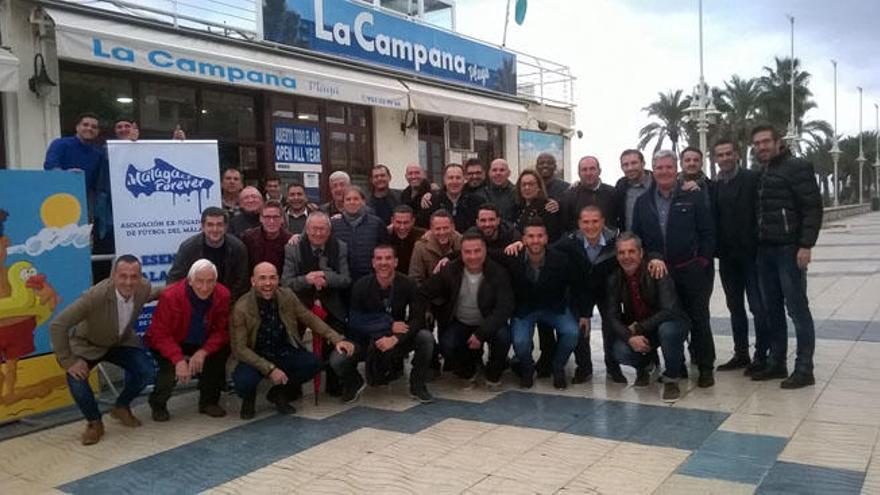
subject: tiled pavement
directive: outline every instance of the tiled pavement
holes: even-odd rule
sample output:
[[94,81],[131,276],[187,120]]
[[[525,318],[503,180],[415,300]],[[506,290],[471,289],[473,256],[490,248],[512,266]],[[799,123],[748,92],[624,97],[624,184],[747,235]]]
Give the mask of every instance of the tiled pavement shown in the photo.
[[[447,377],[431,386],[439,402],[420,406],[407,397],[405,379],[386,387],[368,389],[358,404],[346,407],[325,396],[316,407],[309,396],[297,406],[300,412],[294,417],[278,417],[263,404],[256,419],[245,423],[237,419],[238,399],[224,397],[230,416],[219,420],[197,415],[192,393],[174,398],[171,423],[159,424],[147,420],[141,429],[125,429],[107,418],[108,433],[97,447],[82,447],[77,440],[83,424],[79,421],[0,442],[0,493],[311,493],[711,493],[726,494],[755,493],[880,494],[880,389],[873,379],[880,371],[880,214],[838,221],[823,231],[810,269],[809,290],[817,327],[816,386],[796,391],[781,391],[777,382],[755,383],[736,373],[719,373],[716,387],[702,391],[689,383],[682,399],[671,407],[660,402],[656,385],[642,390],[606,383],[599,353],[593,356],[598,370],[591,383],[559,392],[542,381],[530,392],[519,391],[511,380],[497,393]],[[711,308],[720,362],[729,356],[732,347],[721,288],[716,284]],[[602,350],[598,332],[594,332],[593,350]],[[148,419],[148,411],[141,405],[135,414]]]

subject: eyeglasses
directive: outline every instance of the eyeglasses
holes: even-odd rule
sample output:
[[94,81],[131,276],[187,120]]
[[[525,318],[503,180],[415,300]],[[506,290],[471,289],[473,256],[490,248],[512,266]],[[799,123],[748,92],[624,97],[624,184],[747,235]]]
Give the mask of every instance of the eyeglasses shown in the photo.
[[282,219],[283,218],[279,215],[262,215],[262,219],[277,221]]

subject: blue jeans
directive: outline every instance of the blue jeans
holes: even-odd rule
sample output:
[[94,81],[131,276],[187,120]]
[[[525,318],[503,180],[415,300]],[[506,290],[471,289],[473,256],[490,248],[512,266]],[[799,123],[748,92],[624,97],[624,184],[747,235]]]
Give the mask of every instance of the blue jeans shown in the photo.
[[517,358],[518,363],[524,375],[528,375],[534,370],[533,351],[534,329],[536,323],[544,323],[556,329],[557,335],[557,340],[552,359],[552,365],[554,372],[564,370],[569,358],[577,345],[579,329],[578,324],[570,310],[566,308],[565,312],[555,312],[547,310],[538,310],[520,317],[512,317],[511,328],[514,352]]
[[759,246],[757,256],[759,283],[767,314],[769,354],[770,364],[774,366],[785,366],[787,355],[787,323],[785,315],[786,309],[794,324],[797,343],[795,370],[806,373],[813,373],[813,356],[815,348],[815,330],[807,296],[807,279],[806,270],[797,266],[796,255],[798,247],[794,245],[782,246]]
[[[647,336],[653,349],[659,346],[663,354],[665,366],[664,377],[671,381],[677,381],[681,376],[681,372],[684,367],[684,344],[688,331],[687,324],[679,320],[672,320],[661,323],[658,327],[657,331]],[[651,362],[651,353],[644,354],[634,351],[627,342],[617,339],[614,344],[614,356],[622,364],[628,365],[641,370]]]
[[754,359],[760,362],[766,361],[768,348],[768,330],[766,313],[759,286],[756,262],[751,256],[727,256],[719,260],[719,268],[722,284],[726,298],[726,304],[731,315],[731,322],[735,354],[748,356],[749,350],[748,328],[749,326],[745,303],[747,298],[749,308],[754,318],[755,348]]
[[[111,348],[105,355],[95,361],[87,361],[90,370],[102,361],[106,361],[121,367],[125,370],[125,377],[124,388],[114,404],[118,407],[129,407],[131,403],[140,393],[149,382],[153,381],[156,372],[155,365],[142,348],[120,346]],[[101,413],[88,380],[79,380],[66,373],[67,382],[70,392],[75,402],[87,420],[94,421],[101,419]]]

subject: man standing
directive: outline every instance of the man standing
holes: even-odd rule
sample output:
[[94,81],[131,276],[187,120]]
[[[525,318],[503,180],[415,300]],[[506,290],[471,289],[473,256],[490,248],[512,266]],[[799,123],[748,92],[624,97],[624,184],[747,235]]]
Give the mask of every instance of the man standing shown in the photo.
[[225,367],[229,352],[228,322],[230,307],[230,292],[218,280],[216,267],[208,259],[200,259],[192,264],[186,280],[182,280],[167,287],[162,293],[145,336],[145,342],[152,352],[158,364],[158,371],[155,387],[149,398],[153,421],[164,422],[170,419],[167,403],[171,396],[176,382],[187,383],[199,374],[199,413],[214,417],[223,417],[227,413],[219,404],[221,389],[225,381]]
[[815,346],[815,331],[806,290],[807,275],[806,270],[811,260],[811,249],[815,244],[822,224],[823,206],[812,163],[795,157],[783,147],[777,131],[769,126],[759,126],[752,130],[752,141],[758,161],[765,166],[758,185],[758,239],[757,266],[759,281],[767,312],[768,327],[772,333],[769,340],[770,354],[766,368],[752,373],[752,380],[763,380],[786,377],[787,371],[787,327],[784,307],[793,320],[797,339],[797,350],[794,372],[780,384],[782,388],[790,390],[815,384],[813,372],[813,357]]
[[429,278],[422,288],[422,293],[431,307],[441,329],[439,347],[445,361],[461,378],[472,379],[475,375],[482,357],[484,343],[489,345],[489,358],[486,368],[486,380],[492,388],[500,387],[500,378],[506,364],[510,343],[509,331],[507,323],[514,309],[514,299],[510,289],[510,279],[505,269],[488,258],[485,242],[480,233],[468,232],[461,237],[461,259],[450,262],[440,270],[438,274]]
[[556,210],[552,210],[548,202],[548,211],[557,211],[559,206],[558,202],[562,199],[564,192],[569,189],[570,183],[556,177],[557,162],[555,157],[551,153],[544,152],[539,154],[536,160],[535,168],[544,182],[548,198],[555,202]]
[[283,217],[281,205],[278,201],[269,200],[260,213],[260,226],[246,231],[242,234],[241,239],[247,250],[250,269],[263,262],[268,262],[274,265],[278,273],[283,272],[285,247],[291,235],[283,226]]
[[482,202],[479,197],[466,192],[464,188],[465,184],[464,169],[460,164],[453,163],[447,165],[444,170],[444,189],[431,197],[425,195],[422,200],[421,216],[429,219],[431,214],[439,209],[444,209],[451,215],[454,221],[456,231],[462,233],[474,226],[477,214],[477,209]]
[[516,300],[515,310],[511,322],[511,331],[514,350],[517,360],[514,371],[519,375],[523,388],[533,387],[535,365],[532,357],[535,323],[543,323],[556,329],[556,343],[552,358],[553,385],[557,389],[566,389],[565,367],[578,342],[578,322],[570,307],[571,299],[578,300],[582,297],[580,285],[575,283],[576,278],[565,255],[554,249],[547,249],[548,235],[542,220],[536,217],[529,222],[523,234],[524,251],[507,261]]
[[632,230],[633,211],[637,199],[647,191],[653,183],[652,173],[645,169],[645,159],[641,151],[634,149],[627,149],[620,154],[620,162],[624,177],[618,180],[615,187],[618,199],[618,213],[620,217],[616,225],[623,230]]
[[355,346],[331,328],[302,304],[288,287],[279,287],[279,277],[274,265],[264,262],[255,266],[251,280],[253,288],[235,304],[230,332],[232,352],[239,363],[232,374],[237,394],[243,399],[240,414],[241,419],[253,419],[255,412],[255,399],[257,387],[264,377],[269,379],[273,384],[266,396],[281,414],[293,414],[296,409],[289,403],[301,396],[301,384],[313,378],[321,369],[321,363],[306,347],[301,338],[300,324],[331,342],[334,348],[329,358],[330,365],[338,374],[352,379],[352,387],[357,383],[356,374]]
[[610,220],[609,225],[614,228],[619,218],[617,199],[615,188],[601,182],[601,169],[598,159],[592,156],[584,156],[578,163],[578,173],[580,182],[565,192],[560,202],[563,232],[569,232],[578,228],[578,216],[584,207],[594,205],[600,209],[604,218]]
[[700,191],[711,210],[712,205],[711,199],[714,195],[714,182],[706,176],[703,170],[704,163],[704,159],[702,151],[694,147],[688,146],[682,150],[680,154],[681,160],[681,172],[678,179],[683,183],[684,190],[691,190]]
[[243,187],[243,180],[241,172],[234,168],[228,168],[223,172],[221,180],[222,202],[222,206],[230,218],[239,212],[239,196]]
[[241,237],[245,231],[260,226],[260,214],[263,204],[263,197],[257,188],[249,186],[242,189],[239,198],[239,211],[229,220],[229,232],[236,236]]
[[556,245],[559,250],[565,253],[578,272],[577,277],[586,283],[586,289],[582,292],[579,300],[574,301],[574,305],[583,316],[579,320],[580,331],[577,346],[574,351],[577,368],[572,383],[583,383],[589,380],[592,370],[589,343],[593,311],[594,307],[598,308],[602,321],[602,331],[606,376],[614,382],[625,384],[627,381],[613,355],[613,343],[615,338],[610,325],[606,323],[605,304],[607,281],[610,274],[617,266],[615,244],[618,234],[617,230],[605,226],[604,216],[598,206],[591,205],[581,209],[578,219],[578,230],[564,236]]
[[89,445],[97,443],[105,432],[99,408],[88,380],[89,372],[102,361],[110,362],[125,369],[125,386],[109,414],[128,427],[138,427],[142,423],[131,413],[130,404],[152,380],[155,373],[152,362],[143,350],[140,340],[134,332],[133,325],[143,306],[150,299],[151,291],[150,284],[142,277],[140,261],[132,255],[124,255],[117,258],[111,278],[106,279],[93,286],[52,320],[49,329],[53,351],[60,366],[66,370],[69,389],[72,397],[88,422],[86,430],[82,435],[82,444]]
[[714,222],[703,194],[699,191],[683,191],[676,181],[676,155],[670,150],[660,150],[653,156],[653,184],[647,193],[639,197],[634,208],[632,231],[641,238],[645,248],[652,260],[662,260],[665,269],[672,275],[678,295],[686,312],[692,321],[691,336],[691,353],[700,373],[697,385],[702,388],[714,386],[714,372],[715,349],[711,330],[709,306],[715,245],[715,235]]
[[374,214],[380,218],[385,226],[390,224],[392,215],[395,207],[400,204],[400,192],[392,189],[389,186],[392,177],[389,168],[380,164],[373,167],[370,180],[370,195],[367,201],[367,205],[373,210]]
[[416,242],[425,234],[426,230],[415,226],[415,214],[413,210],[409,205],[402,204],[395,207],[391,223],[391,233],[389,237],[389,243],[395,250],[397,257],[397,270],[401,273],[408,274],[411,260]]
[[636,235],[628,232],[620,235],[616,242],[617,260],[621,268],[613,270],[608,280],[606,320],[603,316],[603,326],[608,325],[617,339],[614,343],[614,351],[617,361],[637,368],[637,377],[634,385],[640,387],[648,386],[650,382],[650,367],[656,349],[661,348],[665,363],[665,369],[661,378],[664,384],[661,397],[664,402],[675,402],[680,396],[678,381],[682,376],[681,372],[684,368],[684,342],[687,335],[688,320],[679,305],[674,284],[668,275],[657,278],[651,275],[645,261],[641,241]]
[[464,170],[466,182],[464,189],[465,192],[477,196],[481,202],[488,199],[486,193],[486,172],[482,164],[478,158],[469,158],[464,163]]
[[488,201],[496,206],[502,220],[509,222],[513,222],[516,209],[516,197],[515,186],[509,179],[511,172],[508,164],[506,160],[499,158],[491,162],[489,170],[489,181],[485,189],[485,195]]
[[380,245],[373,249],[372,261],[374,273],[358,280],[353,286],[351,293],[350,329],[353,335],[359,336],[366,349],[367,382],[376,385],[386,383],[393,377],[408,354],[414,352],[410,377],[410,396],[422,403],[433,403],[433,398],[426,386],[429,366],[434,350],[434,338],[432,333],[425,328],[424,317],[425,309],[415,281],[397,271],[397,257],[392,246]]
[[[419,164],[415,163],[411,163],[406,166],[405,173],[405,179],[409,185],[400,193],[401,204],[409,205],[415,212],[419,212],[421,208],[421,202],[425,194],[431,193],[432,189],[432,184],[425,176],[425,172]],[[417,214],[416,222],[418,226],[424,228],[428,228],[428,219],[424,218],[423,224]]]
[[[734,356],[716,369],[723,371],[745,368],[748,376],[756,368],[766,367],[768,329],[766,319],[766,312],[761,298],[755,261],[757,249],[757,220],[756,213],[759,173],[738,166],[739,155],[732,140],[721,140],[714,145],[714,157],[719,168],[713,191],[713,204],[717,235],[717,252],[721,280],[730,314],[734,346]],[[754,365],[749,356],[748,320],[745,309],[746,297],[755,323],[755,344]]]
[[108,165],[106,153],[106,149],[98,144],[98,137],[100,132],[98,118],[95,114],[87,113],[78,116],[74,136],[61,137],[53,140],[47,149],[43,166],[45,170],[57,169],[61,170],[78,171],[84,174],[86,189],[89,221],[94,221],[96,214],[96,202],[101,202],[97,195],[108,193],[109,183]]
[[282,195],[281,179],[276,175],[270,175],[266,177],[264,184],[265,201],[278,201],[279,203],[283,203],[284,199]]
[[303,184],[297,182],[293,182],[288,185],[284,218],[287,231],[292,234],[300,234],[304,231],[306,220],[310,212],[308,206],[308,199]]
[[459,251],[461,235],[454,230],[453,220],[450,214],[444,210],[437,210],[430,217],[430,230],[416,241],[409,268],[408,274],[418,285],[422,285],[431,275],[437,273],[454,254]]
[[350,176],[344,171],[338,170],[330,174],[328,181],[331,197],[330,201],[320,206],[320,210],[332,218],[342,214],[344,207],[344,199],[345,193],[351,184]]
[[216,207],[208,207],[202,212],[201,221],[202,232],[191,237],[183,242],[178,249],[173,263],[167,275],[167,281],[169,285],[185,278],[191,266],[196,260],[204,258],[212,262],[218,273],[218,281],[231,291],[233,298],[238,298],[248,290],[247,262],[247,250],[243,243],[236,237],[227,233],[227,215],[225,211]]

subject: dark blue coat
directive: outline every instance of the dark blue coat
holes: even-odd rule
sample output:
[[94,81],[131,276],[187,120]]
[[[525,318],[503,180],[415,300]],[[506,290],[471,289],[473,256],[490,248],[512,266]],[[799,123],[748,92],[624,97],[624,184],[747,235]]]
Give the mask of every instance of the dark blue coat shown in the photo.
[[372,262],[373,250],[377,245],[385,243],[388,235],[386,226],[380,218],[370,213],[366,213],[356,221],[352,223],[343,215],[331,220],[333,236],[346,244],[348,248],[348,261],[351,280],[357,280],[372,272]]
[[655,201],[656,183],[636,201],[633,213],[632,231],[641,238],[645,252],[649,257],[660,258],[673,267],[701,257],[710,262],[714,258],[715,244],[715,233],[714,222],[702,191],[685,192],[678,187],[673,191],[667,226],[667,234],[665,240],[660,226],[658,212]]

